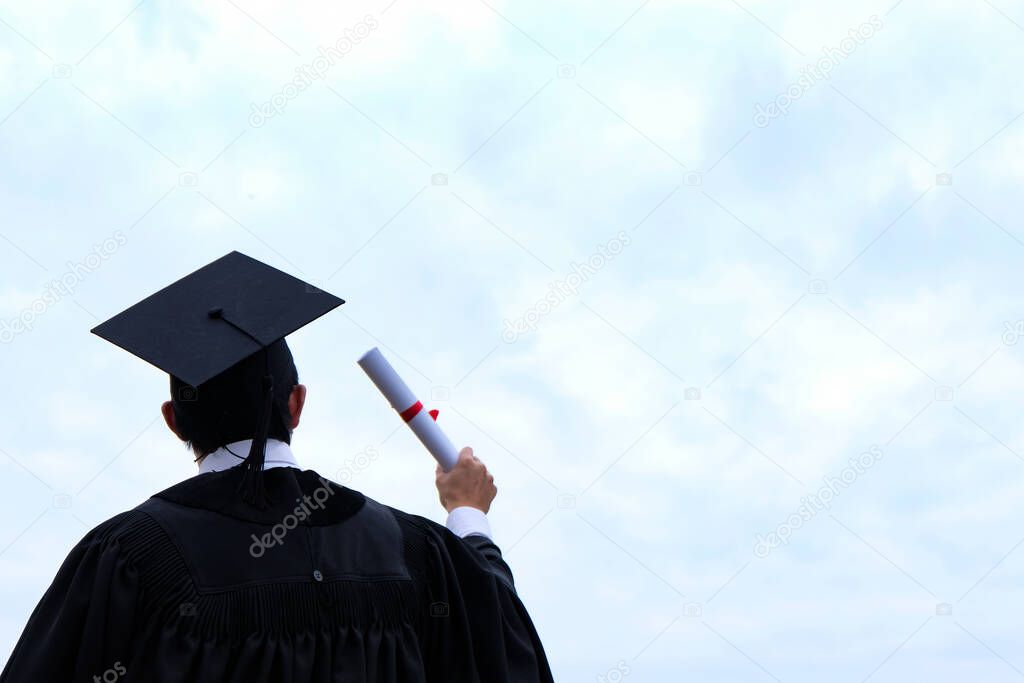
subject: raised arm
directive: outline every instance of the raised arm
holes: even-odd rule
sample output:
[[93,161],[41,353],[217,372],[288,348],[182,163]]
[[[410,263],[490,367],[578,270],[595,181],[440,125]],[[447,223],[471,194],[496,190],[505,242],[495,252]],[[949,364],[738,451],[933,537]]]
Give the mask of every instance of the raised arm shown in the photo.
[[493,475],[489,473],[485,464],[474,455],[472,448],[466,447],[459,452],[459,459],[455,467],[446,474],[438,464],[436,471],[436,483],[441,504],[449,513],[446,526],[466,543],[482,554],[498,577],[514,590],[512,571],[504,561],[500,550],[493,540],[488,520],[486,516],[497,493]]

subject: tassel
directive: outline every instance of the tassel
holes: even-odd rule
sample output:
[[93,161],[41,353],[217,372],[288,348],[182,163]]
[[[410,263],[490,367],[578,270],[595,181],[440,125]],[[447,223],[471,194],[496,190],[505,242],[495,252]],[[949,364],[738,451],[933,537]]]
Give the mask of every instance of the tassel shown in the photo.
[[264,478],[264,468],[267,438],[274,405],[274,381],[270,365],[270,355],[265,344],[252,334],[235,323],[226,316],[222,307],[216,307],[207,311],[208,318],[222,320],[249,338],[263,349],[266,373],[262,379],[263,403],[260,410],[257,432],[254,437],[250,451],[243,464],[243,477],[239,487],[243,500],[259,509],[266,509],[271,502],[265,487]]
[[266,509],[270,503],[264,480],[264,466],[269,425],[272,415],[274,395],[273,375],[268,374],[263,377],[262,384],[264,399],[259,418],[258,431],[254,438],[250,451],[242,467],[244,471],[240,487],[244,501],[259,509]]

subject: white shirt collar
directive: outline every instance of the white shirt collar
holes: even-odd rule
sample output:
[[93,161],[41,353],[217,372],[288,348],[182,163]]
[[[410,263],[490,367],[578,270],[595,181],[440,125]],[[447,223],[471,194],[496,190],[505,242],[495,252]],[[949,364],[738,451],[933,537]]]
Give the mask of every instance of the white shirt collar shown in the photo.
[[[248,454],[252,443],[252,438],[227,444],[206,456],[198,463],[198,473],[202,474],[226,470],[241,464]],[[301,470],[288,443],[274,439],[268,439],[266,445],[264,470],[278,467],[291,467]]]

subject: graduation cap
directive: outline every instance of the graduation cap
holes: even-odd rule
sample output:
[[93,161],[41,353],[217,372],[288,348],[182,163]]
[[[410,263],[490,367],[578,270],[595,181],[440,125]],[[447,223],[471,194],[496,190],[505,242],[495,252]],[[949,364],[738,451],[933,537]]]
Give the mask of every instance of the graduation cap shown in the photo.
[[267,435],[273,407],[274,382],[269,349],[286,336],[344,303],[341,299],[235,250],[150,296],[91,330],[95,334],[143,359],[172,376],[194,387],[198,387],[261,351],[265,357],[265,373],[261,379],[263,402],[252,446],[245,462],[244,496],[251,502],[263,502],[262,475]]

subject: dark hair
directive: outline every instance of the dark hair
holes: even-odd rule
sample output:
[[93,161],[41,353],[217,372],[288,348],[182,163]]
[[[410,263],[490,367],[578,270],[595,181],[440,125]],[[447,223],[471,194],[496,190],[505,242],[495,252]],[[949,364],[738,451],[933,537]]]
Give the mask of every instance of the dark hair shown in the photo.
[[170,379],[171,399],[179,435],[197,455],[204,456],[229,443],[253,438],[256,433],[263,399],[262,379],[269,369],[274,378],[274,397],[267,437],[290,443],[291,436],[288,398],[298,382],[298,374],[290,351],[283,339],[263,350],[255,353],[220,374],[196,387],[189,385],[173,375]]

